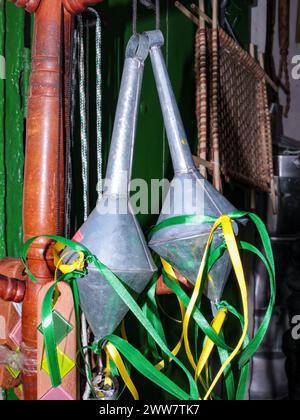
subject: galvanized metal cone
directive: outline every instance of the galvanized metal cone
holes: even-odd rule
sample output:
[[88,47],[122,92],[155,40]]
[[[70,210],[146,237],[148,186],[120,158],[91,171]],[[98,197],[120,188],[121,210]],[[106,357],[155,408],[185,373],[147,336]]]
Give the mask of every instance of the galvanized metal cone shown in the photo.
[[[103,196],[92,213],[76,235],[76,239],[83,244],[104,264],[123,281],[129,291],[134,295],[141,293],[154,274],[156,268],[142,232],[130,205],[128,191],[128,186],[131,176],[133,154],[140,95],[143,75],[144,63],[149,51],[148,40],[145,36],[135,35],[129,41],[116,114]],[[99,340],[114,331],[128,311],[127,307],[108,283],[106,279],[91,265],[86,276],[78,281],[81,306],[96,339]]]
[[[172,226],[161,230],[154,235],[149,243],[150,248],[167,261],[179,272],[193,284],[196,282],[200,266],[208,240],[212,226],[211,224],[190,224]],[[199,173],[195,170],[188,173],[176,175],[172,182],[157,224],[174,216],[187,215],[202,215],[219,216],[233,211],[234,207],[216,191],[208,181],[203,179]],[[231,265],[228,253],[226,252],[221,259],[217,262],[207,280],[205,289],[205,293],[212,302],[216,302],[221,298],[226,282],[231,270]],[[218,230],[213,241],[212,250],[221,245],[224,240],[222,232]],[[203,196],[203,201],[196,209],[195,205],[198,199],[197,196]],[[179,194],[174,193],[181,183],[183,187]],[[194,191],[187,191],[189,185],[191,185]],[[184,200],[188,196],[193,198],[190,200]]]
[[[194,165],[183,124],[173,91],[161,48],[165,42],[161,31],[152,31],[146,33],[149,39],[151,60],[157,87],[174,168],[175,175],[166,198],[157,224],[172,217],[182,215],[193,215],[218,216],[232,212],[236,209],[205,179],[199,173]],[[163,229],[154,234],[150,241],[149,245],[156,253],[167,261],[193,284],[196,282],[200,266],[212,226],[211,224],[182,224]],[[231,270],[231,264],[227,251],[214,267],[207,281],[205,293],[212,302],[216,302],[221,298],[229,274]],[[218,231],[214,239],[212,248],[214,249],[223,242],[222,232]]]
[[[143,234],[129,203],[127,197],[111,199],[110,206],[118,205],[127,210],[125,214],[101,214],[104,197],[99,203],[80,230],[83,239],[81,241],[87,248],[121,280],[134,297],[139,295],[143,291],[157,269],[154,264]],[[106,280],[94,266],[89,266],[87,276],[77,281],[79,289],[81,306],[86,316],[88,322],[97,340],[113,332],[129,310]]]

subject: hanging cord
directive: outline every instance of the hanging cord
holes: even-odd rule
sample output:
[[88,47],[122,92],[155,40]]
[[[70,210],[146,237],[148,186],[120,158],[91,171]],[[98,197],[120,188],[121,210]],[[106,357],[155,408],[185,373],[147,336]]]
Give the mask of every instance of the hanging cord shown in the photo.
[[279,31],[280,53],[281,56],[280,61],[279,75],[278,77],[280,81],[282,81],[285,92],[287,96],[287,100],[284,115],[287,119],[290,110],[291,102],[291,91],[290,86],[289,65],[288,61],[290,41],[289,32],[290,10],[290,0],[279,0]]
[[[79,69],[80,111],[81,118],[82,164],[83,193],[84,209],[84,220],[86,221],[88,214],[88,143],[87,134],[88,130],[87,115],[87,109],[88,95],[86,95],[87,81],[88,76],[85,71],[84,36],[82,16],[78,16],[79,34],[78,42],[79,46]],[[96,16],[96,104],[97,144],[97,174],[98,178],[97,187],[99,198],[102,194],[102,146],[103,142],[102,133],[102,76],[101,71],[102,65],[101,42],[102,44],[101,27],[101,20],[100,16],[96,10],[89,8],[88,10]],[[89,374],[88,367],[90,365],[88,349],[90,338],[90,331],[84,314],[82,312],[81,321],[81,339],[84,352],[86,371],[87,378]],[[91,393],[91,384],[87,381],[83,397],[83,400],[89,400]],[[101,358],[98,359],[100,375],[102,375],[103,368]]]
[[88,216],[89,203],[88,190],[88,153],[87,130],[87,108],[85,90],[86,81],[85,66],[84,41],[84,31],[82,15],[78,15],[78,35],[79,57],[79,86],[80,108],[81,137],[81,147],[82,169],[83,193],[84,215],[84,220],[86,220]]
[[138,17],[137,8],[137,0],[133,0],[132,5],[132,28],[133,34],[136,34],[137,32],[137,21]]
[[[276,0],[268,0],[267,11],[267,30],[266,51],[272,52],[274,48],[274,37],[275,33],[276,15]],[[272,54],[267,54],[267,71],[272,79],[275,80],[277,79],[277,75],[275,65],[274,58]],[[277,93],[272,92],[272,102],[277,102]]]
[[[83,351],[85,362],[85,373],[87,378],[89,378],[89,371],[88,366],[90,366],[89,353],[88,348],[90,336],[90,333],[88,329],[88,325],[84,314],[82,311],[81,318],[81,340]],[[87,379],[85,386],[83,397],[82,397],[84,401],[89,400],[91,393],[91,386],[88,380]]]
[[102,131],[102,53],[101,49],[102,43],[101,22],[101,18],[99,14],[96,10],[92,8],[87,9],[96,16],[96,120],[97,142],[97,175],[98,177],[97,190],[99,198],[101,197],[103,189],[102,180],[102,168],[103,170],[102,153],[103,142]]
[[70,70],[70,80],[66,88],[66,92],[69,100],[68,113],[66,117],[67,124],[66,131],[66,155],[65,172],[66,176],[65,189],[65,237],[70,238],[71,234],[71,209],[72,187],[72,150],[74,138],[74,117],[76,98],[76,82],[77,60],[77,30],[75,27],[75,23],[73,18],[72,25],[72,31],[73,35],[71,41],[71,55]]
[[[148,0],[140,0],[140,3],[148,9],[153,10],[155,11],[156,21],[156,30],[159,30],[161,25],[160,10],[160,0],[152,0],[154,1]],[[136,34],[137,32],[138,9],[138,0],[132,0],[132,7],[133,11],[132,15],[133,17],[133,21],[132,26],[133,34]]]
[[[97,187],[98,199],[102,196],[103,187],[102,182],[102,170],[103,166],[102,155],[102,147],[103,143],[102,130],[102,63],[102,53],[101,49],[102,43],[102,36],[101,19],[99,14],[94,8],[88,8],[88,11],[92,13],[96,18],[95,40],[96,46],[96,132],[97,146],[96,144],[97,152]],[[88,347],[90,335],[84,315],[82,317],[83,326],[82,331],[83,347]],[[91,390],[89,382],[87,382],[83,399],[88,400],[91,394]],[[101,356],[98,359],[99,377],[102,381],[103,375],[103,366]],[[88,361],[88,351],[85,352],[86,361]]]
[[159,30],[161,25],[160,16],[160,0],[156,0],[155,6],[156,22],[156,30]]
[[[84,19],[84,25],[85,47],[85,55],[84,59],[85,63],[85,86],[86,108],[86,112],[87,134],[88,156],[88,165],[89,165],[90,153],[90,118],[89,119],[90,113],[90,79],[89,81],[90,75],[90,47],[89,49],[90,41],[90,24],[88,18]],[[89,166],[88,167],[88,174],[89,172]]]
[[[77,76],[78,62],[77,58],[78,54],[78,32],[77,28],[74,28],[73,45],[72,69],[71,76],[71,91],[72,89],[71,98],[71,113],[70,117],[71,131],[72,135],[74,133],[75,125],[74,120],[76,104],[76,94]],[[74,134],[72,137],[72,146],[74,146]]]
[[[88,192],[88,153],[87,130],[87,120],[86,87],[85,61],[84,46],[84,29],[82,15],[78,15],[78,44],[79,52],[78,50],[79,58],[79,89],[80,111],[81,133],[81,148],[82,170],[83,191],[84,221],[86,221],[88,217],[88,199],[89,201]],[[81,340],[82,344],[85,361],[85,367],[87,378],[89,374],[88,368],[89,364],[89,356],[87,348],[88,348],[89,336],[87,322],[84,314],[82,311],[81,318]],[[83,401],[89,399],[90,395],[90,387],[88,381],[87,381],[83,397]]]

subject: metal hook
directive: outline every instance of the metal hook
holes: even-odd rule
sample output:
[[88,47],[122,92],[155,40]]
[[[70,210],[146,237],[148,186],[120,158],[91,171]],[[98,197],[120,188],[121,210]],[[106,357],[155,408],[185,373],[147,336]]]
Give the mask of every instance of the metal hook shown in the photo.
[[[159,30],[160,28],[160,0],[139,0],[139,3],[145,7],[150,10],[152,10],[155,12],[156,20],[156,29]],[[133,0],[133,33],[136,34],[137,32],[138,6],[138,0]]]
[[151,0],[140,0],[140,3],[147,8],[151,10],[156,10],[156,4],[153,4],[155,3]]

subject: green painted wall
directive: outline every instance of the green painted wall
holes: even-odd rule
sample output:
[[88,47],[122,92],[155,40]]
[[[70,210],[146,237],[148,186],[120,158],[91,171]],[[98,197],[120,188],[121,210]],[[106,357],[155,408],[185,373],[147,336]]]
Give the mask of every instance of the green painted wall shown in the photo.
[[7,73],[6,86],[5,130],[6,136],[5,150],[6,172],[6,234],[7,253],[11,256],[19,256],[22,242],[22,204],[23,182],[24,148],[24,114],[22,100],[22,90],[24,71],[24,14],[23,10],[17,8],[8,1],[6,4],[6,44],[5,48],[6,56]]
[[[0,79],[0,259],[6,254],[5,226],[5,161],[4,156],[5,126],[4,121],[5,99],[5,80]],[[5,6],[3,1],[1,1],[0,6],[0,53],[3,57],[5,54],[4,50],[5,48]]]
[[25,127],[25,107],[26,87],[28,83],[30,57],[24,46],[24,12],[9,1],[1,1],[0,6],[0,50],[6,61],[6,80],[0,82],[0,258],[6,255],[19,257],[22,243],[22,205]]

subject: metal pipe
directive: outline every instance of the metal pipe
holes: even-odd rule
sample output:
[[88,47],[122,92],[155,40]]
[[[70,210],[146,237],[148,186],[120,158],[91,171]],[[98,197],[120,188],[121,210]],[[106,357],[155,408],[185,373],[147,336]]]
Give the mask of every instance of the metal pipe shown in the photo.
[[23,8],[28,12],[32,13],[36,11],[39,5],[41,0],[12,0],[12,2],[16,4],[16,6]]
[[62,0],[65,8],[69,13],[73,14],[77,14],[83,12],[86,8],[100,3],[104,1],[102,0]]
[[5,258],[0,261],[0,300],[9,301],[17,303],[22,302],[24,298],[26,286],[25,281],[26,278],[23,265],[20,259],[10,258]]
[[[106,180],[104,187],[105,195],[128,195],[128,189],[124,190],[124,185],[127,186],[131,178],[134,144],[136,132],[138,113],[138,106],[140,101],[141,87],[144,69],[144,62],[145,58],[148,54],[148,49],[147,45],[143,45],[148,38],[136,36],[132,39],[128,45],[119,96],[111,145],[107,167]],[[120,174],[126,175],[127,179],[126,185],[124,183],[124,178]]]
[[164,44],[164,39],[160,31],[152,31],[147,33],[151,46],[150,51],[150,55],[153,66],[153,70],[160,99],[166,129],[168,138],[173,140],[169,142],[170,150],[175,174],[188,172],[192,170],[196,170],[181,117],[173,90],[171,84],[167,69],[161,48]]
[[[163,36],[160,31],[151,31],[146,33],[149,39],[150,55],[166,129],[170,149],[174,167],[175,176],[165,199],[158,223],[174,216],[183,215],[205,215],[218,216],[229,213],[235,208],[205,179],[199,173],[195,167],[179,111],[168,74],[161,48],[164,42]],[[170,226],[155,233],[148,244],[157,254],[170,263],[172,267],[193,283],[196,281],[207,241],[212,227],[207,224],[200,224],[188,223],[184,225]],[[231,267],[228,254],[226,252],[211,271],[211,280],[207,285],[206,294],[212,302],[217,302],[221,298]],[[220,244],[223,239],[219,233],[214,240],[214,245]],[[191,261],[188,268],[185,261]]]
[[[149,52],[147,36],[135,34],[130,40],[127,49],[125,62],[115,120],[104,190],[104,194],[98,202],[97,206],[77,233],[76,239],[87,247],[93,254],[119,277],[136,296],[143,291],[156,269],[141,229],[135,216],[130,203],[128,187],[131,175],[136,127],[144,66],[144,62]],[[80,297],[81,307],[94,335],[95,341],[99,341],[104,337],[112,333],[126,315],[128,308],[109,284],[104,276],[91,264],[88,268],[88,274],[77,281]],[[67,253],[67,262],[77,256]]]

